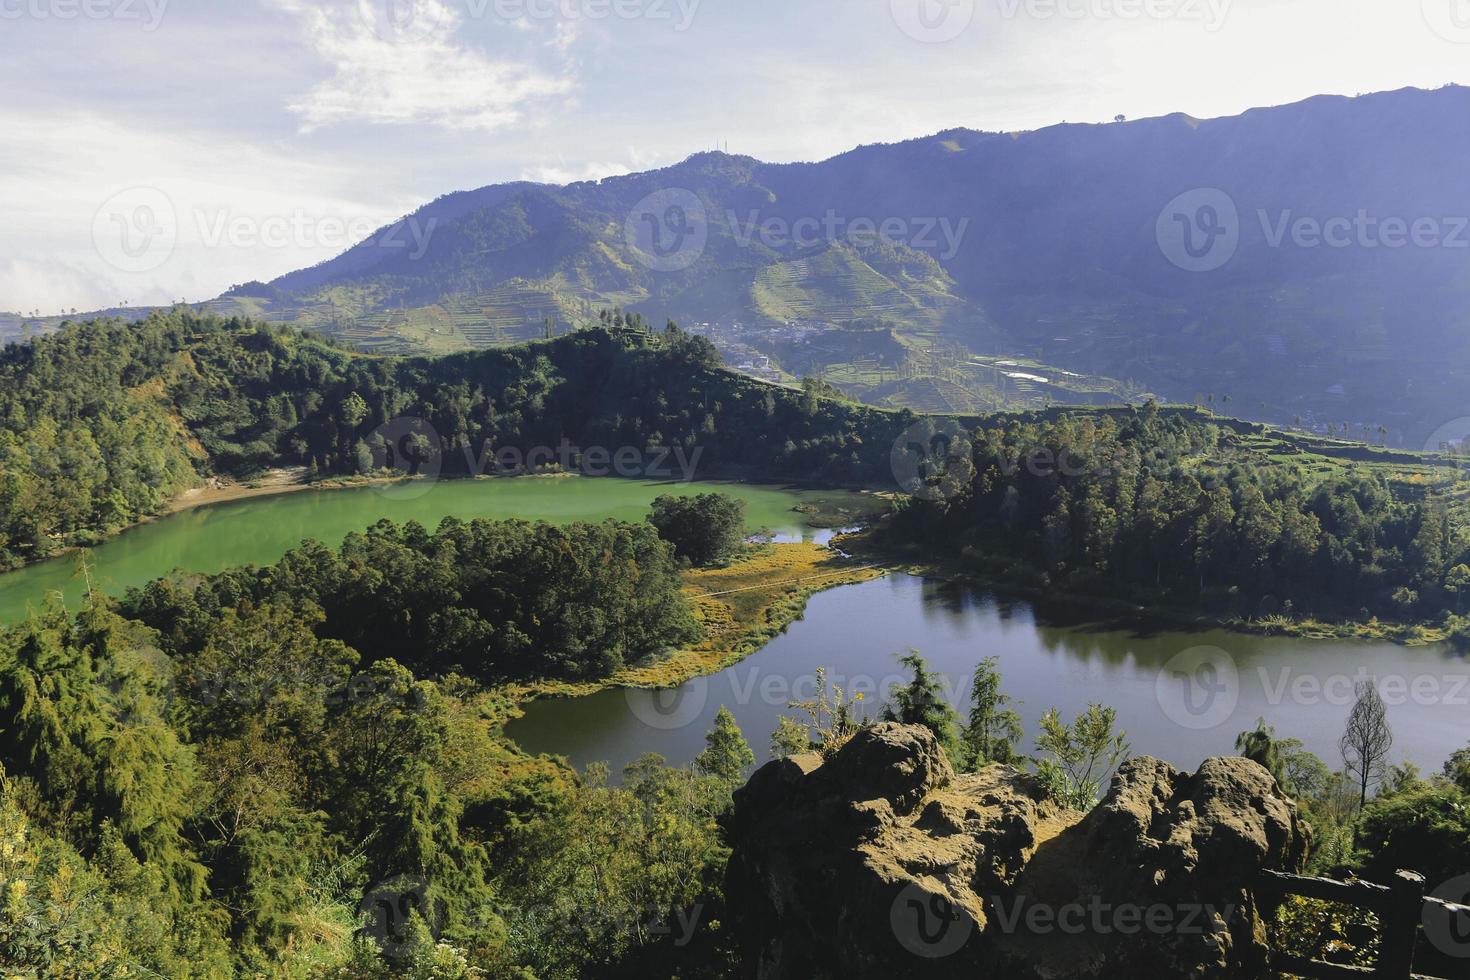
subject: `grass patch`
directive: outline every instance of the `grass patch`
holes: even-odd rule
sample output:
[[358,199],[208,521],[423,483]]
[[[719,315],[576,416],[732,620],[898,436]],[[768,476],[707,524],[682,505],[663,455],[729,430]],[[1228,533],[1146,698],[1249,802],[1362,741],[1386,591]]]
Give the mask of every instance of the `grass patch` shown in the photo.
[[889,510],[890,501],[883,496],[867,493],[850,500],[843,500],[822,498],[815,501],[795,505],[792,510],[804,515],[808,526],[815,528],[844,528],[867,523],[882,516]]
[[1415,646],[1441,643],[1450,639],[1450,632],[1443,625],[1431,623],[1405,623],[1379,620],[1375,617],[1364,623],[1348,620],[1333,622],[1319,620],[1311,617],[1294,618],[1278,614],[1254,619],[1227,619],[1221,621],[1221,625],[1238,631],[1312,639],[1356,639],[1388,641],[1408,646]]

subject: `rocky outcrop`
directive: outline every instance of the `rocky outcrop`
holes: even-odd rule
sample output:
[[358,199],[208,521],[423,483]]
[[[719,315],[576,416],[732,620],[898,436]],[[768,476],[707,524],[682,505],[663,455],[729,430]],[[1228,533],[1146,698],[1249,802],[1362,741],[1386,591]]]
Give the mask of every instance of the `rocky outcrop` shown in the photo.
[[1005,766],[957,776],[927,728],[885,723],[863,730],[827,762],[812,754],[768,763],[736,795],[727,891],[748,975],[766,980],[949,978],[1253,977],[1262,974],[1265,953],[1263,913],[1249,887],[1259,869],[1299,870],[1306,848],[1305,828],[1266,770],[1242,758],[1211,759],[1191,776],[1155,759],[1135,758],[1120,768],[1104,801],[1085,817],[1056,804],[1034,778]]

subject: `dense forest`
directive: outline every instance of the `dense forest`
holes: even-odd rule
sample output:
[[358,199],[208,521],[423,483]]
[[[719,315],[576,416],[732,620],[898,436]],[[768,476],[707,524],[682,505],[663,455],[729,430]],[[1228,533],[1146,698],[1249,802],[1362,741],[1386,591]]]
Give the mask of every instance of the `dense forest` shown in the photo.
[[0,965],[39,977],[507,978],[699,976],[723,963],[718,884],[724,853],[715,822],[755,759],[731,719],[722,717],[695,767],[672,770],[652,756],[633,766],[615,788],[597,768],[582,774],[522,755],[497,733],[504,695],[449,667],[488,676],[597,676],[629,657],[688,636],[693,625],[671,574],[671,550],[647,525],[447,524],[436,533],[384,524],[330,552],[309,544],[269,569],[237,569],[212,578],[159,582],[130,596],[121,610],[97,594],[75,618],[55,606],[0,634]]
[[531,450],[543,446],[557,462],[564,444],[587,459],[624,450],[630,470],[669,471],[674,451],[687,466],[677,475],[732,476],[851,484],[883,480],[893,439],[913,418],[820,398],[813,386],[800,392],[766,385],[718,369],[719,357],[709,342],[670,326],[658,332],[633,319],[519,347],[434,358],[378,358],[349,353],[291,329],[201,315],[181,308],[133,324],[95,320],[0,352],[0,567],[22,563],[98,537],[161,510],[172,496],[206,475],[246,477],[269,467],[300,465],[315,475],[353,474],[382,468],[453,475],[492,472],[510,458],[528,464]]
[[[50,604],[0,637],[0,961],[45,977],[279,977],[528,980],[731,976],[739,910],[725,907],[723,819],[756,757],[727,711],[689,768],[645,756],[616,778],[523,755],[500,731],[520,681],[594,681],[694,639],[699,629],[680,583],[683,565],[725,563],[742,549],[738,504],[709,495],[657,500],[647,523],[569,524],[446,520],[436,529],[384,521],[332,547],[306,541],[271,566],[173,574],[112,600],[91,592],[79,614]],[[1,354],[0,515],[4,562],[17,563],[96,537],[154,511],[198,479],[296,463],[319,475],[379,473],[402,452],[413,469],[470,474],[502,447],[680,449],[712,474],[878,484],[918,477],[878,532],[882,542],[1042,587],[1174,602],[1254,618],[1312,613],[1455,621],[1470,583],[1463,505],[1445,480],[1394,477],[1393,467],[1311,456],[1246,424],[1148,405],[1103,411],[1058,410],[964,421],[867,410],[835,399],[818,383],[782,390],[719,371],[702,340],[628,321],[514,349],[430,359],[365,358],[286,330],[178,311],[131,326],[91,322]],[[815,699],[792,703],[769,742],[772,755],[831,749],[876,714],[931,727],[962,772],[1001,762],[1030,768],[1050,795],[1078,809],[1090,806],[1129,747],[1103,704],[1068,720],[1051,711],[1027,734],[991,659],[976,666],[967,720],[950,708],[920,655],[900,658],[910,680],[869,709],[822,678]],[[1470,759],[1459,752],[1435,778],[1346,751],[1341,773],[1265,727],[1241,734],[1237,749],[1270,769],[1317,829],[1316,870],[1374,873],[1440,861],[1470,873],[1464,842]],[[1357,924],[1306,912],[1295,932],[1307,953],[1347,941]],[[403,417],[424,423],[389,447],[382,428]]]
[[[22,563],[98,537],[162,509],[178,491],[211,474],[244,479],[269,467],[299,465],[315,476],[382,473],[485,474],[549,465],[585,471],[744,478],[892,488],[940,455],[945,465],[891,523],[887,540],[953,555],[1037,587],[1170,599],[1239,617],[1322,615],[1422,623],[1461,609],[1470,584],[1470,545],[1465,511],[1431,479],[1392,479],[1345,444],[1327,470],[1308,464],[1303,447],[1198,411],[1143,406],[1099,411],[1062,409],[968,420],[928,419],[844,403],[816,378],[798,390],[771,386],[721,370],[712,346],[671,324],[657,332],[636,316],[606,315],[599,327],[519,347],[434,358],[379,358],[349,353],[292,330],[176,310],[133,324],[95,321],[0,351],[0,408],[8,422],[0,437],[0,566]],[[918,446],[927,434],[957,436],[962,451]]]
[[1460,608],[1470,584],[1470,533],[1450,498],[1408,481],[1389,482],[1380,468],[1336,466],[1323,473],[1295,457],[1255,449],[1232,427],[1161,410],[1151,403],[1125,412],[1001,418],[951,437],[936,433],[944,463],[929,474],[927,486],[903,505],[885,532],[888,542],[942,553],[1038,586],[1173,601],[1245,618],[1314,613],[1355,618],[1428,619]]
[[[451,672],[428,680],[391,656],[374,659],[334,636],[332,620],[311,603],[213,605],[227,584],[269,579],[273,573],[245,570],[194,583],[200,601],[183,604],[177,580],[136,594],[120,609],[96,594],[74,618],[55,606],[0,634],[0,964],[37,978],[273,977],[335,980],[705,979],[745,975],[736,958],[742,911],[724,901],[725,817],[757,758],[728,711],[721,711],[693,765],[676,769],[649,755],[629,766],[616,787],[600,765],[581,773],[521,754],[498,730],[504,692]],[[1313,870],[1378,876],[1409,867],[1437,876],[1470,873],[1464,814],[1470,810],[1470,750],[1454,753],[1438,777],[1384,764],[1384,740],[1353,742],[1354,719],[1373,715],[1376,697],[1365,688],[1348,726],[1341,772],[1264,725],[1239,735],[1235,749],[1269,769],[1314,828]],[[976,665],[966,718],[943,701],[938,680],[916,652],[899,658],[912,679],[889,690],[882,716],[931,728],[960,772],[1003,762],[1034,771],[1041,790],[1073,808],[1088,809],[1130,748],[1111,708],[1094,704],[1071,721],[1047,711],[1037,731],[1025,732],[992,657]],[[771,753],[835,752],[876,714],[820,675],[814,698],[793,703],[770,740]],[[1367,920],[1296,902],[1283,909],[1279,932],[1290,949],[1361,965],[1373,962]],[[159,630],[124,615],[145,596],[164,594],[188,612]],[[425,534],[386,526],[374,534],[395,544]],[[411,595],[379,593],[381,601],[411,603]],[[450,524],[437,537],[450,540],[465,529]]]
[[693,639],[699,631],[683,598],[673,549],[649,523],[551,524],[446,519],[434,534],[415,523],[380,522],[365,533],[349,535],[337,551],[309,541],[267,568],[235,568],[213,576],[175,575],[129,592],[122,603],[123,614],[158,631],[169,654],[200,657],[211,666],[193,682],[205,688],[227,668],[221,661],[257,661],[261,685],[293,676],[287,665],[271,665],[213,635],[222,626],[231,632],[242,617],[269,623],[272,610],[288,611],[299,620],[314,624],[317,635],[357,650],[368,663],[395,658],[422,675],[460,673],[486,680],[525,678],[597,679],[646,654]]

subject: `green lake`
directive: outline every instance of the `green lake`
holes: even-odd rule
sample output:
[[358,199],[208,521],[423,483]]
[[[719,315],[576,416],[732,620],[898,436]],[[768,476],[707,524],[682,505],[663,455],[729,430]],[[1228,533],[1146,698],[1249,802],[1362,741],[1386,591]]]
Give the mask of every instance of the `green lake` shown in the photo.
[[[308,537],[335,546],[350,532],[364,530],[380,519],[415,520],[432,529],[445,517],[537,519],[561,523],[609,518],[640,520],[647,516],[652,500],[662,494],[727,493],[746,501],[747,526],[753,532],[768,529],[776,540],[822,540],[831,534],[808,527],[795,505],[854,496],[850,494],[708,482],[686,482],[574,477],[552,478],[528,477],[460,480],[294,492],[196,508],[136,527],[92,550],[95,577],[108,593],[116,595],[178,569],[207,573],[246,563],[269,564]],[[58,590],[74,605],[84,590],[74,557],[65,556],[0,575],[0,622],[15,622]]]

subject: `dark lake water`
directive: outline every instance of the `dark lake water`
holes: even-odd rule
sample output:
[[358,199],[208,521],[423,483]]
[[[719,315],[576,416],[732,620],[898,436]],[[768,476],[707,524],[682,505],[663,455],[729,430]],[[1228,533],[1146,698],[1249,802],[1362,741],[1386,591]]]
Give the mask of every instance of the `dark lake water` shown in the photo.
[[1018,700],[1028,736],[1022,750],[1030,752],[1040,714],[1056,705],[1068,719],[1094,701],[1114,706],[1135,754],[1150,754],[1191,769],[1208,756],[1232,753],[1235,736],[1263,716],[1284,737],[1299,737],[1333,769],[1342,764],[1338,746],[1359,676],[1378,678],[1395,736],[1391,757],[1437,770],[1452,751],[1470,742],[1470,666],[1448,647],[1404,647],[1387,643],[1266,637],[1215,630],[1187,632],[1093,627],[976,589],[896,573],[882,579],[820,593],[811,599],[805,617],[759,652],[727,670],[665,692],[611,690],[583,698],[539,701],[508,727],[508,734],[530,751],[564,755],[579,766],[607,760],[615,771],[645,752],[656,752],[675,763],[687,763],[697,754],[721,704],[731,708],[760,760],[767,758],[770,734],[791,700],[811,697],[817,666],[827,667],[829,680],[864,696],[870,714],[875,716],[890,686],[901,679],[895,655],[915,647],[947,681],[954,703],[966,703],[969,676],[982,657],[998,657],[1006,692]]

